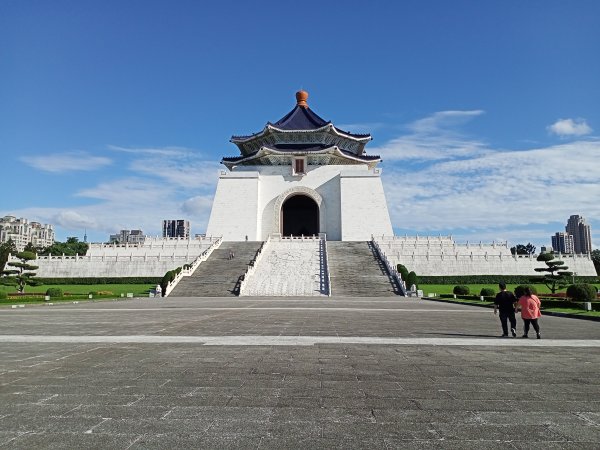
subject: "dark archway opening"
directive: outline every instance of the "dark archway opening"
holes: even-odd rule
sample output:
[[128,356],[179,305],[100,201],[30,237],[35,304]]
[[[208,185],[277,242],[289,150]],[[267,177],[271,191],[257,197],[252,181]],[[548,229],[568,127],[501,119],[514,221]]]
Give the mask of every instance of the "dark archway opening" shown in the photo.
[[294,195],[286,200],[283,204],[281,212],[282,226],[282,233],[284,236],[317,235],[319,232],[319,208],[316,202],[310,197],[303,195]]

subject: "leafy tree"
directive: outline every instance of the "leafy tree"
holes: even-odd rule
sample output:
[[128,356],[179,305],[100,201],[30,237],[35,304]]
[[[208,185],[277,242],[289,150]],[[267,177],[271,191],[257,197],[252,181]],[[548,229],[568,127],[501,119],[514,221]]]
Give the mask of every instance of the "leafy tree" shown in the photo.
[[88,244],[84,242],[80,242],[77,237],[68,237],[66,242],[54,242],[54,244],[42,250],[39,254],[42,255],[61,255],[63,254],[67,256],[84,255],[87,253],[88,248]]
[[597,274],[600,275],[600,249],[596,249],[591,252],[591,258],[594,264]]
[[17,250],[16,246],[12,240],[13,239],[9,239],[5,242],[0,245],[0,273],[5,269],[6,262],[7,264],[9,254],[16,254]]
[[525,245],[521,244],[518,244],[510,249],[512,254],[515,255],[531,255],[535,254],[536,248],[535,246],[530,243],[529,243]]
[[16,256],[21,262],[9,262],[7,265],[16,269],[3,270],[2,274],[5,276],[2,279],[3,284],[17,286],[19,293],[23,293],[26,285],[37,285],[38,283],[34,278],[36,273],[32,271],[38,270],[38,266],[29,264],[29,261],[36,260],[36,253],[24,251],[16,254]]
[[530,281],[545,284],[551,291],[554,294],[557,290],[566,288],[570,284],[572,272],[567,271],[568,267],[564,265],[563,261],[555,260],[553,254],[549,253],[542,253],[537,257],[537,261],[544,262],[547,266],[533,269],[537,272],[546,272],[541,278],[535,278]]
[[42,248],[36,247],[34,246],[32,242],[28,242],[23,251],[29,252],[37,254],[38,253],[42,250]]

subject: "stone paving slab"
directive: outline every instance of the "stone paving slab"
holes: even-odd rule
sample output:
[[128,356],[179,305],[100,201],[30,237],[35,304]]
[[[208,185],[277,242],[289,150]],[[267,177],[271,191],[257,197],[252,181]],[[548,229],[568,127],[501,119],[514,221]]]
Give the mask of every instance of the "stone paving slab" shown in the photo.
[[[303,299],[215,299],[139,300],[0,311],[0,381],[0,448],[257,448],[533,448],[600,448],[600,355],[600,324],[545,316],[541,322],[544,340],[499,339],[499,321],[486,309],[395,298],[382,300],[330,299],[321,302]],[[119,336],[137,337],[133,342],[119,342]],[[276,342],[285,337],[303,338],[295,341]],[[100,335],[106,341],[84,342]],[[213,339],[211,346],[200,341],[205,338]],[[52,337],[66,338],[51,343]]]

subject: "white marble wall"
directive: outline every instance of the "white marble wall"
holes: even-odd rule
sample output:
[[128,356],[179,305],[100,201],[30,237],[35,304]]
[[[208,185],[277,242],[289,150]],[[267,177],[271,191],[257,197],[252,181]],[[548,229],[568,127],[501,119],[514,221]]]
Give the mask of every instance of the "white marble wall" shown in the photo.
[[94,243],[90,244],[86,255],[94,257],[110,257],[119,256],[132,257],[156,256],[160,255],[165,256],[178,256],[199,255],[211,245],[217,238],[193,239],[161,238],[146,238],[143,244],[110,244]]
[[221,171],[219,178],[206,233],[209,236],[215,235],[222,236],[224,241],[244,241],[247,235],[249,241],[261,240],[258,230],[258,219],[257,215],[259,190],[259,173],[253,170],[231,172]]
[[394,235],[379,170],[367,171],[347,170],[342,172],[340,177],[341,195],[341,203],[342,241],[363,241],[370,240],[372,235]]
[[327,240],[369,240],[372,234],[393,234],[379,170],[369,170],[366,165],[339,166],[307,166],[306,175],[298,176],[292,174],[291,166],[276,166],[239,167],[232,172],[222,171],[219,180],[207,231],[207,235],[222,235],[225,241],[241,241],[246,239],[264,241],[271,234],[281,232],[279,224],[281,202],[289,195],[293,195],[295,192],[319,198],[322,202],[320,208],[320,233],[327,233]]
[[121,260],[117,261],[113,260],[107,260],[103,261],[84,257],[76,260],[74,259],[37,260],[34,264],[38,265],[37,276],[43,278],[75,278],[118,277],[161,277],[168,271],[184,265],[192,263],[197,257],[164,258],[160,260],[156,259],[148,260],[135,260],[129,261]]
[[[117,245],[91,244],[86,255],[70,256],[55,255],[38,257],[33,264],[40,266],[36,271],[38,277],[45,278],[113,277],[162,276],[168,271],[192,262],[215,242],[216,238],[198,239],[173,239],[153,238],[140,245]],[[13,256],[10,261],[17,261]]]
[[[414,271],[419,275],[428,276],[497,275],[522,275],[531,276],[540,275],[534,268],[546,267],[543,262],[537,262],[536,257],[522,256],[514,257],[505,243],[499,244],[456,244],[451,238],[425,237],[416,238],[394,237],[378,237],[374,238],[392,265],[403,264],[410,271]],[[597,276],[592,260],[586,255],[560,255],[560,259],[568,266],[568,270],[580,276]]]

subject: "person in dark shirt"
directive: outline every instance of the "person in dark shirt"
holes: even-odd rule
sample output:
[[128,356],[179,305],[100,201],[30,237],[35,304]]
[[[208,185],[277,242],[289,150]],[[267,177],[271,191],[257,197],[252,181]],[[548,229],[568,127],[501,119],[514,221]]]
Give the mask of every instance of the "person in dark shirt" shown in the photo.
[[496,296],[494,303],[494,314],[499,314],[503,332],[502,337],[508,337],[508,330],[507,321],[510,321],[511,331],[512,336],[516,338],[516,322],[515,311],[517,300],[514,294],[506,290],[506,284],[502,282],[499,285],[500,291]]

